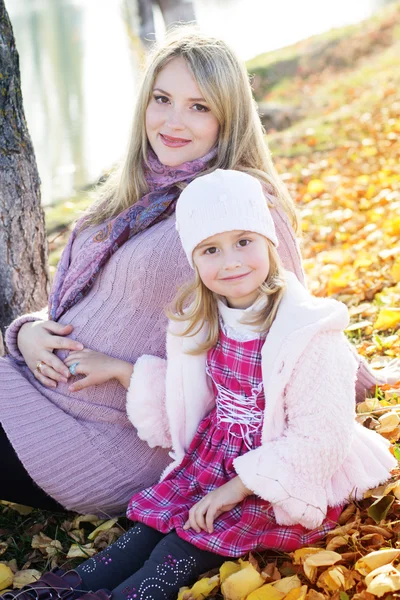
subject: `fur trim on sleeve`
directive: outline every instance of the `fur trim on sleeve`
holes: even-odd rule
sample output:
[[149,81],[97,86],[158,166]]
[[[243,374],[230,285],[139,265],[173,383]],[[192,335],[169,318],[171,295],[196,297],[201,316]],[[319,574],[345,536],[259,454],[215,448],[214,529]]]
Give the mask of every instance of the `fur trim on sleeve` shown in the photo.
[[166,448],[172,447],[168,420],[166,410],[166,375],[167,361],[158,357],[143,355],[136,361],[127,394],[127,416],[137,430],[139,438],[147,442],[150,447],[160,446]]

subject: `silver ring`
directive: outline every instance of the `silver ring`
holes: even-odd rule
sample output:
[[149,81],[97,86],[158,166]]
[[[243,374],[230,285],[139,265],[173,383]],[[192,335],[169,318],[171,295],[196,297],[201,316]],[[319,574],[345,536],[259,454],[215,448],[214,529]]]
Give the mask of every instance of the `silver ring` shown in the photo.
[[71,364],[69,368],[69,370],[72,375],[76,375],[76,369],[79,364],[79,362],[74,362],[76,363]]

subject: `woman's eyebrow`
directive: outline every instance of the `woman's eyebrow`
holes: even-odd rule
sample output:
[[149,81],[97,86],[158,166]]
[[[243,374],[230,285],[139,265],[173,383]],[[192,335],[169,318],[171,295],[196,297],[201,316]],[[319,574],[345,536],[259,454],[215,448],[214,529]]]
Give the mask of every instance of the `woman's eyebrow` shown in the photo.
[[157,91],[162,93],[163,94],[167,96],[170,96],[170,94],[164,90],[160,89],[162,88],[155,88],[157,87],[153,88],[153,92]]
[[[200,97],[201,98],[189,98],[187,99],[191,102],[201,102],[206,103],[206,101],[205,99]],[[164,90],[163,90],[160,88],[153,88],[153,92],[157,91],[169,97],[172,95],[170,94]]]

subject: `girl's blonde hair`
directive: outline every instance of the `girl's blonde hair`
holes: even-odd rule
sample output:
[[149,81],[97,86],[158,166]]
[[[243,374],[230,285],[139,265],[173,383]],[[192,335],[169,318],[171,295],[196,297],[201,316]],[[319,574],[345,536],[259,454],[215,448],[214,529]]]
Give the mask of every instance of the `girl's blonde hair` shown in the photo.
[[99,189],[98,199],[88,212],[85,226],[99,224],[117,215],[140,199],[148,190],[144,170],[149,146],[145,126],[146,110],[152,95],[154,84],[158,75],[168,62],[177,57],[184,59],[201,92],[219,123],[220,128],[216,156],[204,174],[219,168],[245,171],[271,186],[274,194],[289,217],[296,231],[298,224],[293,201],[275,169],[264,136],[264,132],[252,94],[248,74],[244,64],[224,41],[202,34],[190,26],[179,26],[170,31],[164,44],[154,50],[149,59],[138,92],[129,146],[126,158]]
[[[167,311],[168,318],[174,321],[187,323],[186,327],[180,336],[195,336],[206,322],[209,325],[206,340],[188,353],[195,355],[205,352],[215,346],[218,340],[219,330],[219,321],[216,295],[207,288],[202,281],[196,266],[194,280],[183,285],[178,292],[171,306]],[[260,298],[265,298],[265,305],[259,310],[255,310],[246,323],[259,327],[260,333],[266,333],[270,328],[275,317],[286,287],[283,268],[275,246],[267,239],[270,265],[268,277],[260,287]]]

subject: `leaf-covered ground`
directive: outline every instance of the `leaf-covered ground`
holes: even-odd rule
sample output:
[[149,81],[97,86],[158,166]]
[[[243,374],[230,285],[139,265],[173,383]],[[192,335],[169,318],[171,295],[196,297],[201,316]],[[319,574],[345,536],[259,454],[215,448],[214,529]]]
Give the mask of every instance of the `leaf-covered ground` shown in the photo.
[[[293,77],[281,81],[268,91],[265,101],[299,104],[307,117],[282,133],[268,132],[276,164],[297,203],[302,220],[302,250],[308,282],[313,293],[319,296],[332,296],[345,302],[350,309],[351,323],[347,333],[361,354],[379,368],[400,354],[400,30],[399,23],[400,7],[398,2],[364,27],[352,29],[347,38],[336,45],[334,57],[322,53],[317,66],[303,57],[298,71]],[[183,591],[180,597],[202,598],[210,594],[218,598],[258,600],[349,600],[372,600],[376,597],[397,598],[400,594],[400,485],[395,472],[392,484],[373,491],[363,501],[350,504],[341,516],[337,527],[317,549],[308,549],[289,555],[268,553],[225,564],[221,571],[207,574],[190,593]],[[93,516],[54,515],[2,503],[0,507],[0,588],[17,587],[55,565],[70,567],[115,540],[130,524],[124,519],[101,522]],[[375,429],[392,442],[393,453],[399,455],[400,422],[399,387],[371,390],[371,399],[360,405],[358,419],[367,427]],[[54,269],[77,209],[83,209],[92,201],[88,195],[47,209],[51,262]],[[375,52],[365,51],[371,45]]]

